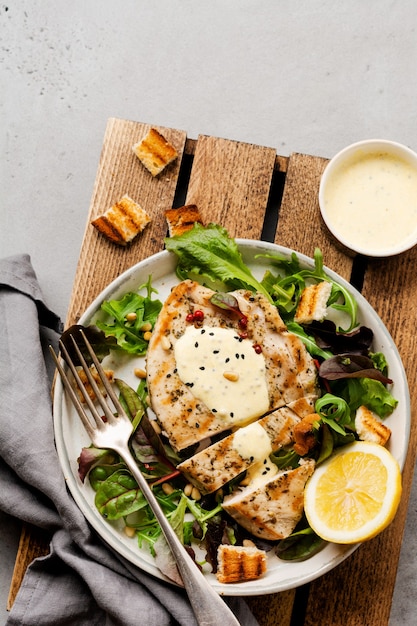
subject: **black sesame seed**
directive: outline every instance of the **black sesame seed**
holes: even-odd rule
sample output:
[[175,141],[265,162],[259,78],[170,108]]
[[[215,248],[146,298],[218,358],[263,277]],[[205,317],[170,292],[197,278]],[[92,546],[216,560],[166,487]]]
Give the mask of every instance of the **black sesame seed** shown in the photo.
[[202,372],[203,370],[204,372],[205,368],[204,366],[200,366],[199,368]]
[[197,422],[196,421],[195,426],[197,429],[200,427],[200,424]]
[[231,418],[235,417],[234,416],[234,412],[231,412],[230,415]]
[[210,336],[214,336],[214,332],[210,332],[209,334]]
[[201,329],[200,333],[201,331],[201,334],[204,334],[206,332],[205,329]]
[[217,413],[217,410],[214,408],[213,407],[211,411],[214,413]]
[[218,354],[219,352],[219,350],[213,350],[213,354]]
[[236,359],[239,359],[240,357],[240,356],[237,352],[235,355]]
[[231,360],[230,359],[228,356],[225,360],[226,364],[227,363]]
[[198,344],[199,346],[198,342],[195,342],[195,348],[198,348]]

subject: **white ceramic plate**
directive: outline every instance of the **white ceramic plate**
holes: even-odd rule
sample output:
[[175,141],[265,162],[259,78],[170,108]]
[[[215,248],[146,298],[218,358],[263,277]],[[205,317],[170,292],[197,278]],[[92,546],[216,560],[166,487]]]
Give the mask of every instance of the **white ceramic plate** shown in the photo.
[[[122,525],[107,522],[99,514],[94,504],[94,493],[87,481],[82,485],[77,472],[77,460],[82,447],[90,444],[79,418],[63,391],[61,382],[58,376],[54,394],[54,425],[57,450],[68,487],[80,509],[101,538],[122,556],[143,570],[161,579],[166,579],[157,568],[147,549],[139,549],[135,538],[128,538],[122,530]],[[207,573],[210,582],[218,593],[225,595],[246,596],[267,594],[291,589],[315,579],[335,567],[354,551],[357,546],[327,544],[322,550],[307,560],[300,562],[285,562],[269,554],[267,575],[255,581],[225,585],[219,583],[211,573]],[[392,430],[392,436],[388,447],[403,468],[409,439],[410,419],[410,409],[408,387],[402,363],[393,341],[381,320],[366,300],[343,279],[333,272],[326,269],[329,276],[349,289],[354,293],[358,303],[360,322],[374,330],[374,350],[383,352],[389,364],[389,373],[394,382],[392,393],[398,400],[398,405],[393,414],[384,421]],[[172,253],[164,251],[149,258],[127,270],[108,286],[91,305],[81,318],[79,323],[86,325],[98,318],[101,301],[120,297],[129,290],[137,290],[152,274],[152,284],[159,292],[154,296],[164,302],[172,286],[178,282],[175,271],[177,257]],[[259,254],[271,252],[290,256],[292,251],[269,243],[247,240],[237,240],[244,259],[257,278],[261,278],[269,265],[268,259],[255,257]],[[144,362],[139,358],[132,363],[132,357],[118,358],[117,362],[113,360],[109,365],[117,369],[117,376],[136,387],[138,382],[132,371]],[[314,267],[313,261],[303,255],[297,254],[303,266]]]

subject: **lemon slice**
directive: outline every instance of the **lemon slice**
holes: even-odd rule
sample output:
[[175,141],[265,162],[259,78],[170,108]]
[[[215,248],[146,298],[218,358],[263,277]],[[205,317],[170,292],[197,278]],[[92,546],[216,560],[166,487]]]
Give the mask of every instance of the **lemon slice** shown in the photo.
[[402,489],[400,468],[396,460],[387,449],[378,444],[367,442],[355,442],[341,448],[322,464],[318,466],[307,483],[304,494],[305,514],[310,525],[317,535],[330,542],[345,544],[357,543],[370,539],[386,528],[395,516],[400,501]]

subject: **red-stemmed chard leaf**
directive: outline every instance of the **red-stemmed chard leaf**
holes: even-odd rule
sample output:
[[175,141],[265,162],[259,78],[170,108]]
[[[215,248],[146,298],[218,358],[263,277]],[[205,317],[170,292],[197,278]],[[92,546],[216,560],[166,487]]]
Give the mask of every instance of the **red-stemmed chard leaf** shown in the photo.
[[342,354],[346,353],[353,354],[360,354],[367,355],[371,346],[373,338],[373,332],[369,327],[362,326],[348,333],[338,332],[335,323],[325,319],[323,322],[317,322],[315,321],[308,325],[308,332],[313,335],[318,346],[322,349],[329,350],[335,354]]
[[323,379],[327,381],[350,378],[368,378],[377,380],[384,384],[389,384],[393,381],[386,377],[381,371],[374,367],[372,360],[366,356],[355,354],[340,354],[326,360],[320,365],[319,372],[319,376]]

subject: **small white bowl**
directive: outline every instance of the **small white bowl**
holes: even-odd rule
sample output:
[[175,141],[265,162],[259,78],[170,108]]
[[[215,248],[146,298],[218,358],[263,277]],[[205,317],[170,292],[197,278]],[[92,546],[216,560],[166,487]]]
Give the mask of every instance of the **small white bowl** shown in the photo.
[[331,233],[344,247],[355,253],[371,257],[387,257],[396,255],[409,249],[417,243],[417,154],[404,145],[392,141],[375,139],[357,142],[343,149],[330,160],[322,176],[319,192],[319,205],[324,222]]

